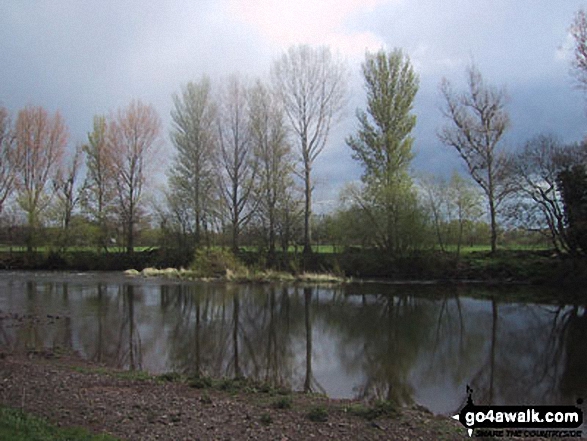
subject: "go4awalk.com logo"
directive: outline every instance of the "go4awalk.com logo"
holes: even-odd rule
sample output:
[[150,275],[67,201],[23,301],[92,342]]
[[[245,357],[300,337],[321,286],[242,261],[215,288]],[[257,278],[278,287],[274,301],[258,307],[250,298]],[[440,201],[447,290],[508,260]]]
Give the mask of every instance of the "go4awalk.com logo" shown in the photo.
[[[473,403],[472,396],[472,390],[467,385],[467,392],[468,396],[467,403],[461,411],[452,417],[464,425],[468,432],[469,436],[473,436],[494,437],[542,437],[547,438],[571,437],[581,438],[582,432],[579,428],[583,422],[583,413],[581,409],[575,406],[478,406]],[[579,399],[576,404],[581,405],[583,400]]]

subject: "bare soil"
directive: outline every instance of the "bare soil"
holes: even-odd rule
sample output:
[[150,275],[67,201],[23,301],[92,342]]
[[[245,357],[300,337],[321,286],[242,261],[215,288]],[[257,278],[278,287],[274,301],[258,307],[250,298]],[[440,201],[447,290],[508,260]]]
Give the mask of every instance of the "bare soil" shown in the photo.
[[[469,439],[461,425],[446,417],[436,416],[420,408],[406,408],[371,420],[355,414],[352,409],[360,407],[359,403],[343,400],[331,400],[321,396],[296,393],[291,395],[291,408],[278,408],[277,403],[284,397],[272,393],[243,390],[228,392],[214,388],[196,389],[183,382],[166,382],[156,378],[135,376],[84,361],[73,355],[60,355],[50,352],[20,354],[0,352],[0,404],[24,410],[60,426],[82,426],[96,433],[107,433],[122,439],[129,440],[317,440],[457,440]],[[313,422],[308,415],[318,407],[327,421]]]

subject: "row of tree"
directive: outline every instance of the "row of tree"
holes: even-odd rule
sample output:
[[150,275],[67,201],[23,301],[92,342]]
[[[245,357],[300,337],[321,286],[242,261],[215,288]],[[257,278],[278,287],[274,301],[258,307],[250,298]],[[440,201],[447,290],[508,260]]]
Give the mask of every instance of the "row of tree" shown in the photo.
[[[272,63],[270,81],[249,82],[232,75],[215,91],[208,77],[185,85],[173,97],[171,140],[176,152],[167,173],[166,197],[148,207],[145,191],[154,178],[163,147],[161,120],[152,106],[136,101],[108,116],[96,116],[86,143],[77,147],[74,154],[64,157],[69,133],[59,112],[52,115],[40,107],[26,107],[17,114],[15,121],[5,109],[0,109],[0,213],[10,226],[24,220],[28,250],[39,244],[40,225],[59,226],[59,246],[71,245],[72,225],[81,220],[92,228],[94,245],[106,250],[115,237],[132,253],[140,223],[155,222],[187,251],[211,243],[220,235],[228,234],[230,247],[238,251],[244,233],[273,258],[279,245],[285,250],[293,243],[301,243],[305,253],[311,253],[313,164],[325,147],[330,130],[345,105],[347,68],[327,48],[293,47]],[[415,121],[413,105],[420,81],[407,56],[399,49],[366,54],[362,69],[367,99],[366,108],[357,110],[358,130],[345,141],[363,170],[360,184],[349,184],[343,191],[339,209],[330,220],[346,227],[348,236],[360,234],[360,243],[398,255],[429,245],[433,236],[441,250],[451,241],[460,249],[466,228],[482,218],[481,197],[486,199],[492,251],[497,250],[498,220],[512,220],[516,225],[546,233],[557,250],[577,254],[587,251],[587,175],[584,167],[587,151],[584,145],[562,146],[553,136],[539,136],[514,153],[503,151],[502,139],[509,125],[505,91],[486,84],[475,65],[467,69],[467,88],[457,92],[446,79],[440,85],[446,123],[438,132],[439,140],[457,150],[477,186],[456,174],[450,181],[414,176],[410,169]],[[576,42],[576,72],[584,77],[586,69],[581,63],[587,50],[585,13],[579,11],[572,29]]]
[[[106,247],[107,228],[115,219],[124,232],[128,249],[132,251],[135,226],[140,215],[144,184],[149,174],[147,156],[158,147],[160,141],[161,121],[153,107],[135,101],[108,118],[95,117],[94,130],[88,136],[88,143],[77,147],[72,155],[66,156],[68,130],[59,112],[50,115],[44,108],[29,106],[19,111],[14,125],[6,109],[0,109],[0,144],[2,153],[0,166],[1,210],[5,215],[7,201],[13,202],[8,222],[18,222],[17,207],[24,214],[26,226],[26,244],[29,251],[41,242],[38,236],[41,226],[49,222],[57,223],[61,228],[60,244],[67,245],[72,221],[79,207],[83,206],[85,214],[103,233],[99,235],[99,243]],[[82,155],[85,156],[86,177],[81,186]]]

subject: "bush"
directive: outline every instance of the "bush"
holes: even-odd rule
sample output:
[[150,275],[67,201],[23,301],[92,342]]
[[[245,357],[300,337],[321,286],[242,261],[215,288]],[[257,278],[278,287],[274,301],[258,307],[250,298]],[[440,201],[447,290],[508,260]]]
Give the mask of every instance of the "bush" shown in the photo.
[[321,405],[310,410],[307,416],[311,421],[316,422],[326,422],[328,419],[328,414],[327,410],[323,407]]
[[291,397],[283,397],[278,399],[273,402],[273,407],[277,409],[290,409],[292,406],[292,401]]
[[367,406],[359,403],[358,404],[354,404],[348,407],[347,410],[350,414],[364,418],[370,421],[382,416],[393,416],[397,414],[397,408],[394,404],[389,401],[378,401],[371,406]]
[[196,251],[194,260],[190,268],[195,271],[199,277],[220,277],[225,276],[227,272],[236,273],[242,273],[247,271],[245,267],[230,250],[205,248]]

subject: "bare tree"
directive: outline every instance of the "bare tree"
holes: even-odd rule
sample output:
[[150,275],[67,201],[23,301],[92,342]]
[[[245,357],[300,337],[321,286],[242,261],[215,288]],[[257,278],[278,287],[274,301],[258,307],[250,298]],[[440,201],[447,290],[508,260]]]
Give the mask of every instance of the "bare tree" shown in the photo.
[[578,82],[579,87],[587,92],[587,15],[584,9],[580,9],[575,15],[573,22],[570,28],[570,33],[574,40],[574,57],[572,61],[572,66],[573,72]]
[[499,206],[507,196],[511,190],[506,179],[507,165],[506,157],[500,150],[502,138],[509,125],[509,117],[505,108],[506,94],[504,90],[486,85],[479,71],[474,65],[467,69],[467,89],[461,93],[455,92],[449,82],[444,78],[440,87],[444,100],[443,114],[448,121],[447,125],[442,128],[438,135],[443,144],[454,147],[465,162],[471,176],[484,192],[488,202],[491,228],[491,250],[495,253],[497,246],[497,213]]
[[215,183],[215,177],[214,150],[216,141],[213,127],[216,119],[217,111],[216,106],[211,97],[211,87],[209,79],[205,77],[198,83],[191,82],[181,89],[181,93],[173,96],[174,108],[171,113],[173,128],[170,135],[177,152],[172,167],[168,173],[171,191],[175,196],[169,200],[173,213],[181,213],[183,229],[187,234],[189,225],[193,225],[193,231],[196,246],[200,245],[202,237],[202,230],[206,231],[207,219],[211,214],[213,202],[212,194]]
[[293,166],[291,154],[291,147],[287,141],[283,109],[272,93],[261,81],[257,81],[250,93],[249,105],[251,140],[254,153],[258,163],[257,186],[258,211],[266,228],[269,260],[273,261],[275,256],[278,219],[278,204],[287,200],[286,189],[292,185],[292,178]]
[[108,140],[111,146],[110,150],[114,159],[113,163],[119,214],[123,229],[127,253],[132,253],[134,249],[135,226],[140,219],[143,192],[149,173],[149,167],[153,167],[153,160],[160,141],[161,121],[154,108],[139,101],[133,101],[125,108],[120,110],[108,125]]
[[219,147],[220,185],[223,200],[227,210],[232,233],[231,245],[234,252],[238,252],[240,230],[250,219],[254,211],[254,204],[251,203],[257,166],[253,153],[250,132],[247,98],[247,92],[240,79],[233,75],[229,80],[221,101],[221,108],[219,118]]
[[6,201],[12,193],[14,189],[15,179],[15,166],[18,162],[15,138],[15,133],[9,113],[4,107],[0,107],[0,215],[2,212]]
[[16,148],[19,161],[15,171],[18,193],[18,203],[27,215],[28,230],[27,239],[27,251],[32,252],[35,238],[34,233],[39,224],[41,214],[48,206],[52,198],[52,193],[49,187],[60,166],[65,147],[68,139],[67,127],[58,111],[51,117],[43,107],[33,107],[29,106],[19,112],[16,124]]
[[79,188],[79,174],[82,161],[82,146],[77,145],[73,155],[65,166],[59,170],[53,184],[58,203],[57,209],[61,230],[61,235],[60,244],[63,249],[69,245],[71,223],[75,209],[81,198],[81,192]]
[[311,174],[314,161],[324,149],[331,126],[345,104],[346,82],[346,68],[342,62],[334,58],[328,47],[312,48],[306,45],[291,48],[273,63],[271,72],[275,90],[281,100],[286,115],[292,130],[298,141],[302,169],[301,174],[304,184],[305,205],[304,210],[304,254],[311,254],[311,235],[310,224],[313,186]]
[[541,232],[546,231],[553,246],[557,252],[574,252],[575,245],[569,236],[566,223],[564,204],[559,188],[559,176],[562,171],[570,169],[573,165],[584,163],[585,159],[585,146],[572,145],[564,146],[555,136],[542,134],[535,137],[526,142],[521,150],[512,156],[510,163],[513,188],[517,197],[511,202],[511,216],[517,223],[521,223],[530,229],[534,229]]

